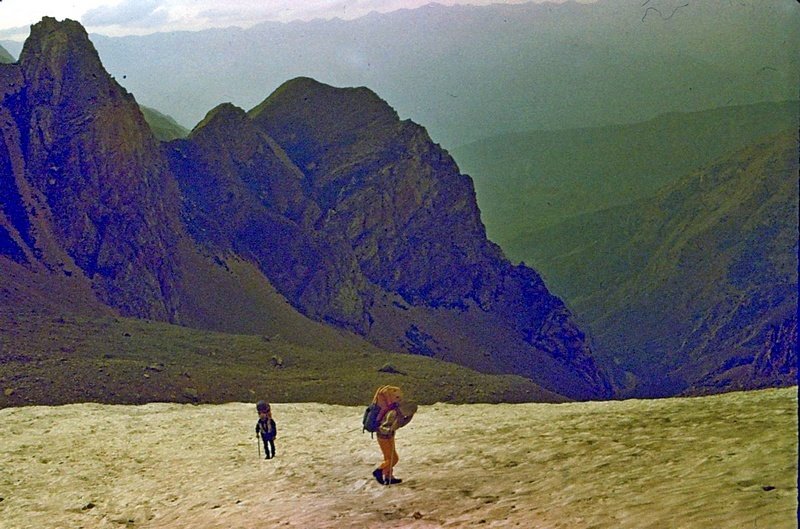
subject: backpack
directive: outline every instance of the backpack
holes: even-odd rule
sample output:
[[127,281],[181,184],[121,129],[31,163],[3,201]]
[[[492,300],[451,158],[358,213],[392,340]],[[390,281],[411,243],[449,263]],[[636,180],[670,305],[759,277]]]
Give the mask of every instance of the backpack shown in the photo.
[[377,402],[373,402],[365,410],[362,421],[362,433],[366,431],[367,432],[373,433],[377,431],[380,424],[379,419],[381,408]]
[[[384,415],[388,408],[385,408],[386,404],[386,394],[395,394],[395,398],[403,396],[400,388],[393,386],[385,385],[379,387],[376,391],[371,403],[365,410],[362,420],[362,432],[370,432],[371,434],[377,432]],[[381,404],[383,401],[383,407]]]

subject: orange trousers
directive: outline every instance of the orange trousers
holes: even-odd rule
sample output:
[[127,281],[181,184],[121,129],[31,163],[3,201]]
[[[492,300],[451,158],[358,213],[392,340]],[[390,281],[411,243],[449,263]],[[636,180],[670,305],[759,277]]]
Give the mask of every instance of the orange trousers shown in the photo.
[[377,440],[383,455],[383,461],[379,467],[382,471],[385,478],[390,478],[393,474],[393,468],[397,463],[399,459],[399,456],[396,451],[395,446],[395,437],[392,436],[387,438],[377,437]]

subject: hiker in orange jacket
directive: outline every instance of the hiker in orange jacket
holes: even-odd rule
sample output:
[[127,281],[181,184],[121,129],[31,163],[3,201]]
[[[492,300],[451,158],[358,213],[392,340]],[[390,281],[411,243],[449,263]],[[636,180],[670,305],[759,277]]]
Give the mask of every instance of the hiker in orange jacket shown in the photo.
[[395,445],[395,434],[396,430],[408,423],[416,410],[416,404],[403,401],[402,391],[396,386],[381,386],[377,391],[374,399],[379,405],[381,409],[378,420],[377,440],[383,456],[383,462],[373,471],[373,475],[378,482],[385,485],[400,483],[403,480],[393,477],[393,469],[399,460]]

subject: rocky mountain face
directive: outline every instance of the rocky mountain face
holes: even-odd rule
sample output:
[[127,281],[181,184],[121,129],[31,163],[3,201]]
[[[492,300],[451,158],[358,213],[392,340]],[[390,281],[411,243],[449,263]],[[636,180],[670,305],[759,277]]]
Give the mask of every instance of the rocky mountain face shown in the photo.
[[[0,268],[24,272],[3,275],[4,305],[21,285],[9,282],[37,276],[73,284],[84,295],[121,314],[219,330],[263,332],[264,321],[277,321],[276,313],[295,310],[309,317],[361,335],[381,347],[457,362],[485,371],[523,374],[542,386],[573,398],[609,398],[610,386],[596,366],[586,340],[562,302],[550,294],[534,270],[512,266],[485,236],[470,179],[460,174],[453,160],[430,140],[421,126],[401,121],[386,103],[366,89],[336,89],[309,79],[289,81],[249,114],[228,104],[216,108],[186,138],[160,144],[151,133],[134,99],[106,73],[82,26],[47,18],[34,26],[17,64],[0,65]],[[273,287],[292,307],[282,307],[265,293]]]
[[249,114],[227,103],[212,111],[184,141],[171,142],[165,147],[185,198],[183,215],[198,243],[218,251],[231,251],[254,260],[274,285],[304,314],[357,332],[382,347],[458,362],[482,370],[520,373],[580,397],[608,395],[609,387],[597,370],[585,340],[563,303],[548,292],[539,276],[529,268],[512,266],[496,246],[487,240],[470,179],[460,173],[451,157],[431,141],[423,127],[399,119],[395,111],[368,89],[337,89],[305,77],[287,82]]
[[182,198],[159,143],[153,135],[132,95],[120,87],[105,71],[83,28],[75,22],[47,18],[34,26],[17,64],[0,65],[0,122],[3,128],[0,149],[0,274],[3,308],[14,311],[21,298],[39,299],[29,310],[60,307],[62,311],[95,314],[109,308],[124,316],[132,316],[221,331],[275,333],[276,321],[297,320],[272,293],[274,289],[262,274],[233,256],[228,260],[200,252],[180,218]]
[[90,280],[94,291],[101,300],[127,314],[173,321],[177,318],[180,264],[177,250],[182,231],[172,212],[181,201],[173,181],[169,178],[157,144],[131,96],[107,75],[82,27],[70,21],[59,24],[50,18],[34,26],[17,64],[2,66],[3,154],[0,159],[7,243],[18,261],[35,262],[54,273],[70,275],[79,270]]

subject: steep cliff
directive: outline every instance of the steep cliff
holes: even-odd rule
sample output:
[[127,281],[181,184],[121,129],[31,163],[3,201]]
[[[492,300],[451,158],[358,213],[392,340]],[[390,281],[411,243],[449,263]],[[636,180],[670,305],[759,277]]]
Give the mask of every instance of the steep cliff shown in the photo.
[[124,314],[174,321],[177,317],[180,267],[176,250],[181,231],[172,213],[180,204],[177,189],[168,176],[158,148],[132,96],[107,75],[80,24],[47,18],[33,26],[17,64],[3,66],[6,81],[3,98],[5,161],[2,168],[3,206],[21,250],[50,269],[61,267],[69,274],[77,267],[89,279],[98,297]]
[[303,77],[286,83],[248,115],[228,104],[215,109],[198,125],[187,140],[169,143],[167,149],[184,196],[184,217],[199,242],[254,257],[265,275],[303,313],[356,331],[382,347],[458,362],[481,370],[522,374],[547,387],[578,399],[609,396],[609,386],[597,369],[585,340],[561,301],[550,294],[534,270],[510,265],[497,246],[487,240],[470,179],[460,173],[451,157],[431,141],[423,127],[400,119],[385,102],[367,88],[339,89]]
[[290,321],[297,328],[302,320],[274,291],[268,280],[234,255],[222,256],[198,248],[179,216],[182,199],[159,142],[154,137],[132,95],[120,87],[104,69],[84,29],[77,23],[46,18],[34,25],[17,64],[0,65],[0,285],[3,289],[2,304],[11,310],[23,291],[37,300],[46,295],[41,286],[46,284],[52,295],[47,306],[61,306],[61,312],[98,312],[98,303],[119,314],[229,332],[275,333],[278,322]]

